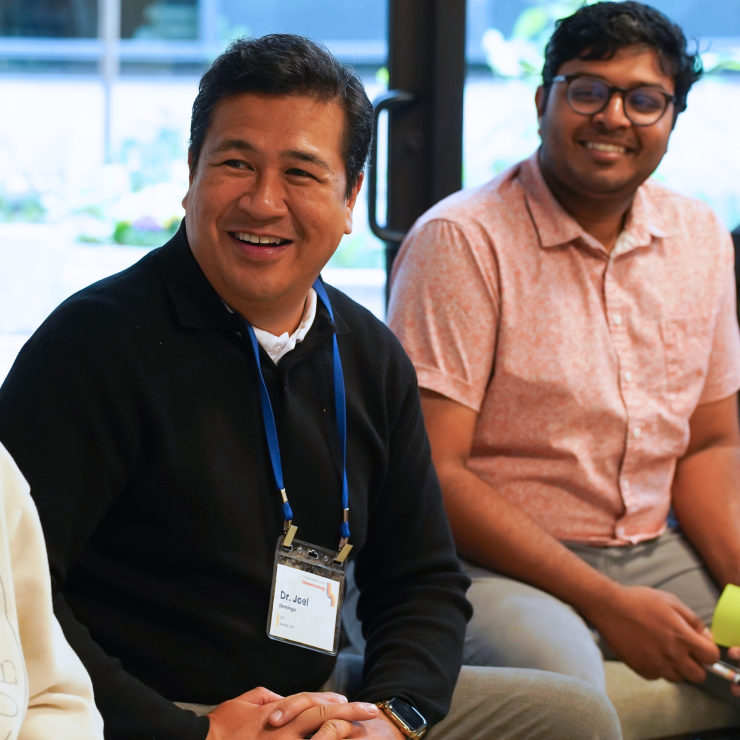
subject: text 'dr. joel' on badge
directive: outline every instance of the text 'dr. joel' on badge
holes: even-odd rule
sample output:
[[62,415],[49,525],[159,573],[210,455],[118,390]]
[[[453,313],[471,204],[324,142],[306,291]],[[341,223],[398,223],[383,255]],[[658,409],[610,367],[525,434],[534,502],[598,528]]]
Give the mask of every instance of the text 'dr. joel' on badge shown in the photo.
[[267,633],[270,638],[331,655],[336,655],[338,651],[341,622],[340,618],[345,584],[344,564],[336,561],[336,552],[294,539],[289,547],[284,547],[282,536],[277,543],[272,585],[271,605],[268,618]]

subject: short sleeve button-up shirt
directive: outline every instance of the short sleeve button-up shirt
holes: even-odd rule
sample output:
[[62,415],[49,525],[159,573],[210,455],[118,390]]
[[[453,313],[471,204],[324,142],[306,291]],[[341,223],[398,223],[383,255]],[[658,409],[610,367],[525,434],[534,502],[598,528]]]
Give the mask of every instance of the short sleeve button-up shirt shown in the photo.
[[458,193],[440,203],[417,222],[404,243],[394,269],[388,321],[414,362],[421,387],[435,391],[479,412],[468,467],[560,540],[609,545],[634,543],[658,536],[665,527],[676,460],[687,450],[690,417],[697,405],[724,399],[740,388],[740,337],[736,317],[732,243],[728,233],[708,207],[648,181],[638,189],[619,240],[610,253],[561,208],[544,181],[535,155],[479,188]]

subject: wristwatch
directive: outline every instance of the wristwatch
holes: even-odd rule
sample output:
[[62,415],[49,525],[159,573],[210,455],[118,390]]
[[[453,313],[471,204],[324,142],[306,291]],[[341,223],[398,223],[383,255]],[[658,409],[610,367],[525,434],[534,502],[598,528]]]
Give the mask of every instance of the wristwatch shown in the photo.
[[375,703],[406,736],[414,740],[419,740],[425,733],[427,729],[427,723],[425,719],[415,707],[403,699],[397,698],[393,698],[388,700]]

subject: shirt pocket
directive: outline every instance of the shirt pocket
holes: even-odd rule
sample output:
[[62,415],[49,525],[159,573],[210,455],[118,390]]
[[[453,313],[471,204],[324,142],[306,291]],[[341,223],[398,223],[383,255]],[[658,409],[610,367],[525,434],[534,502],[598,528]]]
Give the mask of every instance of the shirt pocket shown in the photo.
[[687,417],[692,414],[701,395],[707,373],[712,344],[712,315],[701,315],[661,321],[661,334],[663,339],[666,368],[666,385],[667,399],[670,409],[675,413]]

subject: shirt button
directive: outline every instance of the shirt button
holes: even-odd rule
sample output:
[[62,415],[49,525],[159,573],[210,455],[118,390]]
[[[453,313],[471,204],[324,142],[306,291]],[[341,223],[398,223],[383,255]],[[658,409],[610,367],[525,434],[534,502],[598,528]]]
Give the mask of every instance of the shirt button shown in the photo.
[[622,319],[621,315],[617,314],[613,316],[613,322],[616,326],[620,326],[622,323]]
[[641,428],[637,427],[633,429],[633,436],[637,439],[639,439],[641,436]]
[[632,378],[632,375],[630,371],[626,371],[624,374],[624,378],[627,382],[631,382]]

